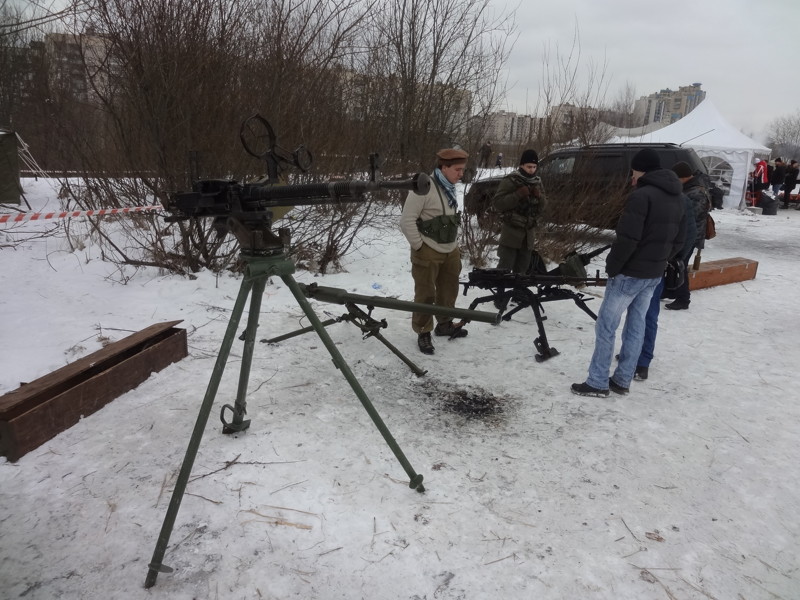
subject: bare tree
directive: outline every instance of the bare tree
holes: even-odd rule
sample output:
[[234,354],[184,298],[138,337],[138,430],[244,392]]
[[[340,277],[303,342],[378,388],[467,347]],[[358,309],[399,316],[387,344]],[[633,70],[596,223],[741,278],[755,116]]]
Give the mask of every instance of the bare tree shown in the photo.
[[605,122],[616,127],[623,128],[632,128],[640,124],[635,122],[635,118],[634,109],[636,97],[635,87],[631,82],[627,81],[624,87],[619,91],[617,95],[606,110],[602,111],[602,117]]
[[777,118],[771,122],[768,128],[768,145],[772,147],[772,151],[774,155],[780,156],[787,160],[795,157],[800,158],[800,109],[795,114]]
[[[578,146],[605,142],[610,136],[611,129],[601,123],[601,110],[607,90],[606,64],[582,59],[579,32],[576,24],[571,45],[565,53],[556,45],[545,44],[543,55],[543,77],[540,83],[538,103],[533,113],[544,115],[536,121],[527,138],[513,148],[506,148],[512,156],[518,156],[524,146],[536,148],[540,155],[545,155],[555,148],[566,146]],[[606,211],[613,214],[624,197],[619,189],[604,190],[603,202],[598,202],[582,191],[579,185],[571,187],[569,192],[559,188],[545,190],[548,202],[537,239],[537,250],[546,259],[558,262],[575,249],[583,249],[595,245],[602,235],[599,229],[587,223],[599,223]],[[487,262],[490,249],[496,242],[497,217],[490,208],[492,194],[479,184],[475,191],[469,191],[467,211],[469,218],[465,225],[465,248],[473,265],[482,266]],[[591,173],[582,173],[579,167],[573,174],[574,182],[593,177]]]
[[[45,59],[56,55],[59,45],[80,52],[81,72],[58,77],[55,60],[50,66],[42,94],[58,160],[51,163],[86,173],[81,182],[65,185],[66,203],[85,208],[139,206],[168,201],[171,192],[187,188],[191,177],[252,180],[263,175],[264,165],[244,155],[236,135],[243,119],[257,110],[273,124],[282,142],[305,142],[314,152],[315,164],[303,181],[327,179],[335,172],[351,178],[363,178],[370,152],[377,150],[388,159],[383,167],[390,175],[428,167],[436,148],[461,142],[467,134],[466,121],[475,110],[486,112],[501,92],[496,79],[508,52],[508,20],[489,20],[486,0],[396,0],[376,11],[376,0],[95,0],[75,1],[69,22],[71,31],[47,37],[43,45]],[[92,231],[112,259],[128,265],[155,265],[187,272],[230,265],[236,245],[216,239],[210,223],[190,221],[167,226],[152,216],[112,225],[127,228],[128,243],[116,246],[104,229],[108,222],[97,222]],[[318,268],[336,267],[342,255],[360,242],[354,226],[385,214],[369,201],[348,207],[293,210],[285,220],[295,228],[295,252],[319,252]],[[457,27],[441,26],[456,13],[461,17]],[[187,156],[194,151],[199,159],[191,173]]]
[[382,10],[376,14],[365,39],[368,52],[355,57],[353,68],[370,82],[361,99],[363,118],[374,120],[370,137],[381,142],[387,153],[397,157],[406,170],[427,169],[437,149],[458,144],[468,148],[477,141],[466,140],[468,120],[475,114],[488,111],[503,93],[499,77],[508,56],[513,29],[512,14],[493,17],[486,0],[390,0],[381,4]]

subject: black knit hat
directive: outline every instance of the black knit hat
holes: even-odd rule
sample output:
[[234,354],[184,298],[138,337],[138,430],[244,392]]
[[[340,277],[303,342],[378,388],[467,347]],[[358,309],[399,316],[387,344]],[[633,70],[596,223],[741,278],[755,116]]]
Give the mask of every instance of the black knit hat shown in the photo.
[[535,150],[531,149],[527,149],[523,151],[523,152],[520,158],[519,164],[521,165],[525,164],[532,163],[538,164],[538,156]]
[[653,149],[648,148],[644,148],[634,155],[631,162],[631,169],[636,171],[645,172],[653,171],[661,168],[659,156]]
[[680,178],[690,178],[693,176],[693,172],[689,164],[683,161],[681,161],[672,166],[672,171]]

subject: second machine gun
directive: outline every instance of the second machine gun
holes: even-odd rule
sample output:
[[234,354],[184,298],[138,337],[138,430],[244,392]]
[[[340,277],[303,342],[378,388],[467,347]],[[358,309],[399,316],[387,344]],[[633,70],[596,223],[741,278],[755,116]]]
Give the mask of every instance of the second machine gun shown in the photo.
[[[509,321],[514,314],[528,307],[533,310],[538,330],[538,336],[533,340],[537,352],[535,356],[536,362],[542,362],[559,354],[557,349],[549,345],[544,325],[546,319],[542,303],[563,300],[571,300],[596,321],[597,316],[587,305],[587,295],[571,288],[587,286],[605,286],[607,280],[599,276],[598,270],[593,278],[586,276],[585,266],[594,258],[611,246],[605,246],[584,254],[572,253],[566,262],[546,272],[525,274],[513,273],[506,269],[473,269],[468,275],[468,280],[459,283],[464,286],[464,296],[471,287],[490,291],[490,294],[476,298],[469,306],[469,310],[474,310],[476,306],[491,301],[499,311],[498,320]],[[512,302],[515,306],[506,312]]]

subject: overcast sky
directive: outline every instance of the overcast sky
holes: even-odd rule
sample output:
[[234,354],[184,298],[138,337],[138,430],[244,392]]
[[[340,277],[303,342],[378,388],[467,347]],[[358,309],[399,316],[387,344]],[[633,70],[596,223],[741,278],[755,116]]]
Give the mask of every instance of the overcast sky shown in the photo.
[[507,110],[520,113],[534,112],[538,98],[546,46],[566,57],[572,46],[577,26],[581,56],[579,71],[584,76],[591,64],[605,68],[608,85],[606,99],[610,104],[630,82],[638,98],[666,88],[674,89],[699,82],[722,114],[731,124],[762,142],[770,122],[777,117],[800,113],[800,0],[597,0],[492,0],[495,9],[507,11],[517,7],[517,24],[519,35],[509,59]]

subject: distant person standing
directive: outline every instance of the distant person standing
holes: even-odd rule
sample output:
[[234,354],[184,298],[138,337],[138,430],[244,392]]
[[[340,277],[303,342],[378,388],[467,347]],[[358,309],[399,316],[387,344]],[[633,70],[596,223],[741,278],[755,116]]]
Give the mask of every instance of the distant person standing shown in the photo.
[[536,174],[538,166],[538,156],[534,149],[526,149],[521,155],[518,169],[505,176],[500,182],[492,201],[492,206],[501,216],[502,225],[498,245],[499,269],[507,269],[514,273],[527,273],[534,250],[534,234],[538,218],[544,209],[546,200],[541,180]]
[[503,153],[499,152],[497,155],[495,164],[495,168],[500,168],[502,167],[503,159]]
[[786,176],[787,167],[780,157],[777,157],[774,162],[774,167],[770,179],[770,184],[772,188],[773,196],[777,198],[780,190],[784,183]]
[[[680,256],[687,268],[694,249],[702,250],[704,246],[706,229],[706,223],[711,205],[710,195],[699,176],[694,174],[690,166],[686,162],[680,161],[671,168],[678,176],[681,182],[683,192],[691,202],[692,211],[691,218],[695,221],[690,230],[694,236],[692,240],[687,240],[686,246],[689,250]],[[683,282],[674,292],[674,301],[665,305],[666,310],[685,310],[689,308],[690,301],[689,278],[685,277]]]
[[492,151],[492,146],[491,141],[486,141],[481,147],[479,151],[479,168],[489,168],[489,164]]
[[760,158],[753,158],[754,165],[753,176],[753,192],[756,193],[766,189],[769,185],[767,171],[767,162]]
[[797,161],[791,158],[789,165],[787,167],[784,183],[784,187],[783,208],[788,209],[791,197],[791,192],[797,184],[798,176],[800,172]]
[[[436,152],[437,162],[431,178],[431,185],[428,194],[421,195],[412,191],[408,193],[403,207],[400,226],[411,247],[412,277],[414,281],[414,302],[453,308],[458,297],[461,259],[458,243],[458,229],[460,222],[455,185],[463,176],[469,154],[459,149],[447,148]],[[431,330],[437,335],[454,338],[467,336],[467,330],[455,325],[450,317],[436,316],[437,325],[434,330],[434,317],[430,314],[414,312],[411,321],[413,331],[418,334],[418,344],[420,351],[426,354],[434,354],[434,348],[431,338]]]
[[[602,397],[609,396],[609,389],[618,394],[627,394],[635,372],[645,333],[645,318],[654,290],[662,279],[667,261],[679,252],[685,241],[681,225],[684,209],[680,181],[673,171],[661,168],[658,154],[651,147],[638,151],[631,161],[633,190],[627,199],[616,228],[616,238],[606,258],[607,285],[595,326],[595,345],[585,382],[572,384],[571,391],[577,395]],[[609,371],[614,355],[615,336],[623,314],[626,314],[618,365],[610,378]]]

